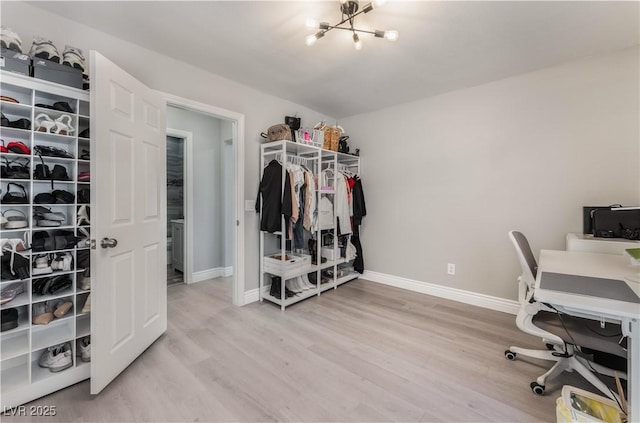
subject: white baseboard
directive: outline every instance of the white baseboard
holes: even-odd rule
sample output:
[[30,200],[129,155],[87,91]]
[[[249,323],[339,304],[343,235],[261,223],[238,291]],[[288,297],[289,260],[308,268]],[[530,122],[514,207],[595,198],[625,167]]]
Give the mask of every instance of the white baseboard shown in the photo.
[[519,309],[519,305],[517,301],[482,294],[444,286],[410,279],[371,271],[365,271],[361,278],[370,281],[404,289],[460,302],[515,315]]
[[259,287],[248,291],[245,291],[244,296],[244,303],[245,305],[250,303],[259,301]]
[[193,272],[192,277],[192,283],[194,283],[216,278],[229,276],[233,275],[233,267],[218,267],[216,268],[208,269],[203,271]]

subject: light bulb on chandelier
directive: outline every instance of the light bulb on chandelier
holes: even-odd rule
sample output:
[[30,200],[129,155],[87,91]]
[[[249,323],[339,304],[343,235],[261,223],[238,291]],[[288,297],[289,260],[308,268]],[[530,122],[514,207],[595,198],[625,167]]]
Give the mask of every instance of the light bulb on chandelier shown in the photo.
[[355,50],[361,50],[362,48],[362,43],[359,38],[359,37],[355,32],[353,35],[354,46]]

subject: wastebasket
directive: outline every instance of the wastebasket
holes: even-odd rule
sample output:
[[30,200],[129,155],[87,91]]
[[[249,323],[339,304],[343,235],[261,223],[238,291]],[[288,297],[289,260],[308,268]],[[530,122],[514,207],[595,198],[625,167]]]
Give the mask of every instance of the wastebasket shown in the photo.
[[556,414],[558,423],[622,423],[621,414],[622,412],[616,402],[610,399],[572,386],[564,385],[562,391],[561,395],[556,401]]

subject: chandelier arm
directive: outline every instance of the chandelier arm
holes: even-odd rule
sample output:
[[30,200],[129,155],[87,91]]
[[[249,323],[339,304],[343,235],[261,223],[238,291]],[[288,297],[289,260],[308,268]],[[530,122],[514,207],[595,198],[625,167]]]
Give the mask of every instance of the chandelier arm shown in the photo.
[[329,26],[327,30],[325,30],[325,33],[332,29],[336,29],[345,30],[352,32],[366,33],[375,35],[376,33],[375,31],[371,31],[349,27]]
[[357,16],[363,13],[364,13],[364,9],[362,10],[361,10],[352,15],[348,15],[345,19],[344,15],[346,14],[342,13],[342,19],[340,22],[333,26],[334,27],[338,27],[338,26],[343,24],[346,22],[351,20]]

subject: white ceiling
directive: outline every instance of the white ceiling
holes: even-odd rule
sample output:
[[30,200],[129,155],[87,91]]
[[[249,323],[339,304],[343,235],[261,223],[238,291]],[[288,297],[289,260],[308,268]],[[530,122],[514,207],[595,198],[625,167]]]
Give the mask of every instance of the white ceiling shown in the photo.
[[333,30],[311,47],[305,46],[305,36],[315,31],[305,28],[305,18],[312,17],[335,24],[340,18],[339,1],[320,2],[293,1],[289,2],[261,1],[136,2],[52,1],[31,3],[49,11],[252,87],[306,106],[333,117],[340,118],[516,75],[583,57],[620,49],[640,44],[640,2],[599,2],[477,2],[393,1],[357,19],[357,27],[372,29],[398,29],[401,38],[395,43],[363,35],[363,50],[355,51],[348,32]]

